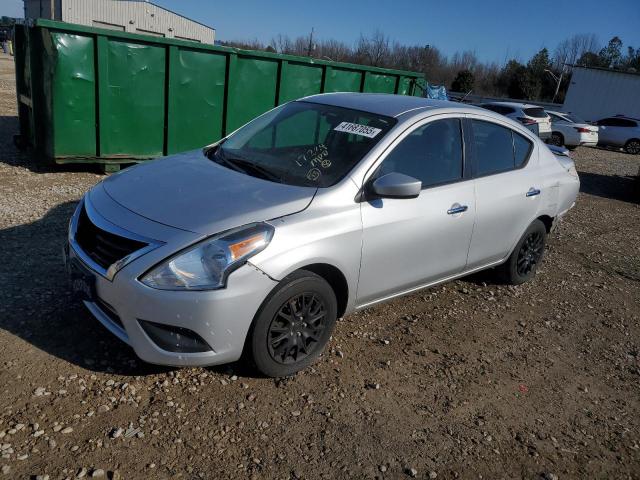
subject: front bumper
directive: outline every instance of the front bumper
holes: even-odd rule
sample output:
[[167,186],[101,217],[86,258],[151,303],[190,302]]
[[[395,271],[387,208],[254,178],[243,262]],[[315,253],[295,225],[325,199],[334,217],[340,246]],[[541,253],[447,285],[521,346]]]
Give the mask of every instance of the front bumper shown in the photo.
[[[136,275],[131,276],[129,266],[120,272],[110,281],[96,274],[95,297],[82,302],[99,322],[118,338],[132,347],[139,358],[150,363],[177,366],[203,366],[221,364],[235,361],[240,358],[251,323],[262,302],[277,283],[251,264],[247,264],[230,274],[226,288],[212,291],[167,291],[150,288],[139,282]],[[210,351],[194,353],[173,352],[162,349],[153,341],[141,326],[140,319],[170,326],[185,328],[197,334],[211,347]],[[69,261],[80,258],[73,248],[69,248]]]
[[[69,242],[65,250],[65,256],[71,271],[77,274],[80,269],[90,288],[82,292],[84,304],[96,319],[118,338],[132,347],[141,360],[156,364],[179,366],[201,366],[228,363],[240,358],[251,323],[261,304],[277,283],[256,267],[247,263],[230,274],[225,288],[205,291],[172,291],[155,289],[142,284],[138,278],[155,265],[181,249],[201,239],[201,235],[167,227],[136,215],[112,201],[97,187],[82,201],[90,203],[91,222],[113,230],[116,220],[123,231],[158,239],[157,246],[138,256],[134,255],[115,272],[101,271],[89,262],[74,238],[73,219],[70,228]],[[149,322],[176,332],[173,338],[184,341],[186,329],[204,341],[204,351],[190,351],[171,343],[163,344],[148,334]],[[82,206],[81,201],[74,219]],[[146,331],[141,321],[146,323]],[[75,275],[74,286],[78,281]]]

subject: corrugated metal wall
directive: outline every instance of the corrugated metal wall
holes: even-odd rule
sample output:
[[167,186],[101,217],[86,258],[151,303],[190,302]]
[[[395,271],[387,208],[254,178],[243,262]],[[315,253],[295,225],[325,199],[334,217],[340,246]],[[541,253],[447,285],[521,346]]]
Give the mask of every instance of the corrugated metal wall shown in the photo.
[[82,25],[170,38],[175,38],[198,41],[202,43],[213,44],[215,37],[215,29],[206,26],[175,13],[147,2],[126,0],[24,0],[28,18],[42,18],[58,20]]
[[607,116],[620,114],[635,117],[640,117],[640,75],[615,71],[574,67],[570,85],[563,106],[564,111],[574,113],[588,121],[597,120]]

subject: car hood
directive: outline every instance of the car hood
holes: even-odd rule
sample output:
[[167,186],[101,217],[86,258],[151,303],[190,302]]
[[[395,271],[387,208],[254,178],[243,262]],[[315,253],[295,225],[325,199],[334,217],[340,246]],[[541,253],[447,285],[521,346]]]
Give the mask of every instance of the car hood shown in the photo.
[[106,193],[116,202],[135,213],[151,220],[173,227],[197,233],[212,234],[249,223],[268,220],[298,212],[305,209],[314,197],[317,188],[291,186],[256,178],[220,165],[208,159],[201,149],[139,164],[107,178],[103,183]]

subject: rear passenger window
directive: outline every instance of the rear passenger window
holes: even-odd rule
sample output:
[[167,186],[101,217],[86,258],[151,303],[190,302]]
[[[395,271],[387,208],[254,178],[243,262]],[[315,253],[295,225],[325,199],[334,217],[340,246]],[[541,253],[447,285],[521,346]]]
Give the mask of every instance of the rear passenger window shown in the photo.
[[529,157],[533,144],[523,136],[505,127],[493,123],[476,120],[472,120],[476,157],[476,176],[483,176],[507,171],[523,166]]
[[533,146],[531,142],[523,136],[513,131],[512,131],[514,150],[515,169],[524,165],[528,159]]
[[461,130],[460,120],[456,119],[444,119],[431,122],[414,130],[393,149],[385,159],[376,174],[378,178],[386,174],[394,172],[405,174],[422,181],[422,188],[459,180],[463,177],[463,160]]

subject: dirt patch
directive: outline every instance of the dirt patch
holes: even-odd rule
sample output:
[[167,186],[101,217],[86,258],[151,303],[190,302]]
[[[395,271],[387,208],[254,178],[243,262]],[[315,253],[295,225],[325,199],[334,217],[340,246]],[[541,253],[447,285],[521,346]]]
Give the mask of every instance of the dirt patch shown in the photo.
[[7,479],[47,474],[52,478],[73,478],[85,472],[132,478],[403,478],[640,478],[640,213],[631,178],[638,170],[640,158],[604,150],[579,148],[575,153],[583,187],[577,204],[551,238],[545,261],[534,282],[518,287],[503,287],[485,273],[424,291],[340,320],[328,351],[314,367],[292,378],[277,381],[259,378],[242,366],[169,370],[144,364],[71,299],[60,256],[69,217],[80,195],[103,177],[93,172],[43,168],[36,159],[16,152],[10,140],[17,127],[12,62],[0,57],[0,363],[0,470]]

